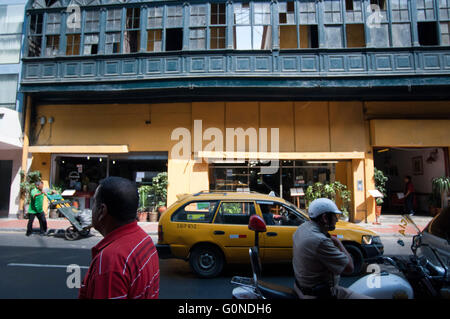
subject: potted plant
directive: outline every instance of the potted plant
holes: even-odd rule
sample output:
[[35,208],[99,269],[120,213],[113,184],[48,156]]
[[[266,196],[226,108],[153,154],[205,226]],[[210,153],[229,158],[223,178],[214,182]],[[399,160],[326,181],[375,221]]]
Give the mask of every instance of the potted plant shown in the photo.
[[387,178],[382,171],[375,168],[374,172],[375,188],[384,196],[382,197],[378,197],[375,199],[376,205],[376,220],[375,224],[379,224],[378,219],[381,215],[382,205],[384,202],[383,198],[386,196],[386,190],[385,185],[388,180],[388,176]]
[[432,192],[429,199],[430,207],[430,215],[434,216],[440,213],[442,209],[446,207],[445,201],[448,193],[450,189],[450,178],[446,176],[441,177],[433,178],[432,183]]
[[27,213],[28,209],[28,206],[30,202],[30,194],[37,181],[41,180],[41,175],[40,171],[36,170],[37,171],[31,171],[27,173],[23,170],[21,170],[20,173],[21,180],[20,185],[20,196],[23,201],[23,209],[19,211],[18,215],[18,219],[23,219]]
[[168,181],[167,174],[166,172],[162,172],[153,178],[152,183],[153,188],[155,197],[156,198],[157,206],[158,213],[161,214],[166,210],[167,196],[167,191]]
[[348,221],[349,217],[349,211],[351,200],[351,191],[348,190],[346,186],[337,181],[330,184],[325,184],[318,182],[308,187],[306,191],[305,196],[308,206],[314,200],[318,198],[328,198],[334,201],[336,200],[336,195],[338,195],[341,200],[342,205],[340,209],[343,213],[343,219]]
[[138,218],[140,222],[147,221],[148,215],[148,197],[151,190],[151,186],[145,185],[138,187],[139,199]]

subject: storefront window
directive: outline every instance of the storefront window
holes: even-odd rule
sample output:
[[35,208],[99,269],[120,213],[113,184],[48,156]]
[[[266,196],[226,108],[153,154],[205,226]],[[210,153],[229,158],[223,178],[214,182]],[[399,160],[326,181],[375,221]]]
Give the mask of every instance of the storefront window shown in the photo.
[[254,191],[267,194],[273,192],[276,196],[280,196],[289,201],[295,202],[291,192],[293,188],[302,188],[305,192],[307,187],[317,182],[327,183],[335,181],[335,168],[338,161],[312,161],[290,160],[281,160],[278,171],[274,174],[264,174],[262,168],[271,164],[257,161],[243,161],[239,163],[231,163],[216,162],[210,166],[210,189],[213,191]]
[[76,190],[71,199],[76,199],[79,203],[81,208],[91,208],[94,193],[101,180],[109,176],[119,176],[136,182],[137,186],[146,185],[151,185],[153,177],[157,176],[159,173],[167,171],[167,153],[154,153],[150,154],[135,154],[113,155],[54,155],[52,171],[52,184],[63,190]]

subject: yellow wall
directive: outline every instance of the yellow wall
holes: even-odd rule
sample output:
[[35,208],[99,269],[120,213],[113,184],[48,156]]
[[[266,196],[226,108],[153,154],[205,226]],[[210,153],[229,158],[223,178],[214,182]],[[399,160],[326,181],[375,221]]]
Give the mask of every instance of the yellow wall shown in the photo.
[[[40,116],[53,117],[54,121],[50,137],[50,124],[45,124],[36,145],[127,145],[130,152],[143,151],[169,151],[168,171],[169,175],[168,205],[174,202],[178,194],[198,192],[209,188],[208,167],[205,163],[196,163],[193,159],[172,159],[170,152],[172,148],[179,141],[171,141],[171,133],[176,128],[185,128],[192,131],[191,147],[193,152],[194,140],[194,120],[202,120],[203,132],[208,128],[215,127],[225,133],[225,128],[256,128],[267,128],[270,135],[270,128],[279,128],[279,152],[366,152],[368,145],[368,132],[365,128],[362,102],[331,102],[325,101],[307,102],[224,102],[206,102],[127,105],[43,105],[37,107],[37,115],[32,121],[36,122]],[[357,166],[348,163],[339,175],[346,176],[346,183],[352,187],[357,178],[365,178],[364,160],[360,160]],[[364,194],[354,199],[354,208],[358,211],[363,210]],[[211,141],[202,141],[203,148]]]
[[388,146],[407,147],[425,147],[429,146],[436,147],[440,146],[447,147],[450,143],[450,120],[370,120],[371,138],[371,142],[373,146],[377,146],[384,147]]

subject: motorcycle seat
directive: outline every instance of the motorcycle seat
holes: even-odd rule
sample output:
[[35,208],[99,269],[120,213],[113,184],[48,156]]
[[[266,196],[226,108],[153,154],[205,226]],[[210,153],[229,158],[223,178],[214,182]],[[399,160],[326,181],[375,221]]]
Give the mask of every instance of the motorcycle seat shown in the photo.
[[298,297],[294,290],[290,288],[270,283],[264,282],[260,280],[258,280],[258,287],[263,296],[268,299],[298,299]]

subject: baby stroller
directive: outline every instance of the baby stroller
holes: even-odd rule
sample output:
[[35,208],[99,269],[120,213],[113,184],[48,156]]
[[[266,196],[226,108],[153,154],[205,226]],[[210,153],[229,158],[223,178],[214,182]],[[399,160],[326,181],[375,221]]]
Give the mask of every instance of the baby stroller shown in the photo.
[[72,226],[68,227],[65,232],[65,238],[72,241],[80,238],[81,237],[86,237],[90,234],[90,229],[92,226],[92,211],[89,209],[80,210],[75,207],[71,205],[71,201],[66,200],[59,194],[48,194],[46,195],[50,202],[57,210],[61,214],[68,219]]

